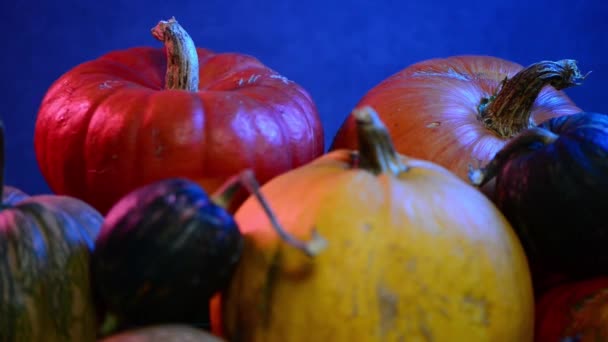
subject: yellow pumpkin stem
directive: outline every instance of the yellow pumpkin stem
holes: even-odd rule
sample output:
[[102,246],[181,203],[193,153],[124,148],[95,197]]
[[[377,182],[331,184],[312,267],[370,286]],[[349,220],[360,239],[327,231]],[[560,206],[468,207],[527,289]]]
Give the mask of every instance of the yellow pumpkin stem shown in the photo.
[[407,171],[408,167],[403,163],[395,148],[389,133],[386,127],[379,117],[376,111],[368,106],[355,109],[352,113],[356,123],[359,147],[356,157],[358,160],[358,167],[376,174],[389,172],[396,175],[402,172]]
[[533,64],[522,70],[509,79],[505,79],[495,95],[483,99],[478,108],[478,118],[486,127],[494,132],[499,136],[505,138],[511,138],[526,129],[533,126],[530,117],[532,108],[540,92],[546,85],[550,85],[559,90],[580,84],[589,74],[582,75],[575,60],[565,59],[557,61],[543,61]]
[[195,44],[190,36],[181,25],[180,26],[174,17],[166,21],[160,21],[151,31],[153,36],[158,40],[164,43],[166,49],[167,59],[167,67],[165,81],[165,89],[169,89],[193,91],[197,91],[199,83],[199,62]]
[[232,200],[237,193],[243,188],[255,197],[269,219],[274,230],[281,238],[285,242],[291,246],[303,252],[308,256],[313,257],[322,251],[326,246],[326,240],[321,237],[316,230],[313,230],[311,240],[307,242],[299,240],[288,232],[281,226],[267,201],[261,193],[259,184],[253,172],[249,168],[239,174],[230,178],[216,193],[213,197],[213,202],[225,208],[229,207]]
[[531,145],[539,143],[545,145],[553,143],[559,136],[550,131],[539,127],[533,127],[524,131],[513,139],[498,152],[495,156],[485,167],[475,168],[469,165],[468,177],[470,182],[474,185],[478,186],[482,186],[495,177],[503,165],[510,159],[512,155],[520,153],[530,148]]

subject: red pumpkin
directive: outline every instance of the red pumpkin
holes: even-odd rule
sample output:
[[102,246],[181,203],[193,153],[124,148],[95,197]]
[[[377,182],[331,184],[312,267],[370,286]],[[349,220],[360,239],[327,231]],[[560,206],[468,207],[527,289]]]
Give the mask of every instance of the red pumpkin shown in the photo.
[[[552,117],[576,113],[581,111],[563,92],[555,90],[574,85],[583,78],[573,60],[554,61],[545,61],[534,64],[524,69],[521,65],[495,57],[481,56],[455,56],[443,59],[432,59],[412,65],[393,75],[373,88],[360,101],[356,107],[372,106],[376,110],[388,128],[398,152],[409,156],[431,161],[447,168],[466,181],[469,164],[489,161],[507,140],[532,124],[539,123]],[[348,117],[333,140],[332,149],[347,148],[356,148],[356,128],[352,117]]]
[[545,293],[537,302],[536,315],[536,342],[559,342],[574,341],[581,342],[608,341],[608,277],[602,277],[558,286]]
[[213,192],[232,175],[250,167],[262,183],[281,173],[308,162],[324,152],[323,131],[315,104],[303,88],[272,70],[253,57],[236,53],[218,53],[195,47],[188,34],[174,19],[159,22],[152,32],[155,38],[165,42],[165,48],[138,47],[109,53],[95,60],[81,64],[61,76],[49,89],[40,107],[35,128],[35,151],[41,171],[52,190],[60,194],[68,194],[85,200],[104,213],[121,197],[136,188],[160,179],[172,177],[185,177],[197,182],[209,192]]

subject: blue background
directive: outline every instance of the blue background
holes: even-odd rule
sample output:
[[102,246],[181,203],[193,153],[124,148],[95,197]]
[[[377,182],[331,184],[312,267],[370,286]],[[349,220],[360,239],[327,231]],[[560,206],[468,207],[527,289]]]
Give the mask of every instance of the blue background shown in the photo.
[[18,0],[1,2],[0,11],[3,15],[0,91],[0,114],[7,128],[7,182],[33,194],[49,191],[38,169],[33,149],[33,129],[39,104],[50,84],[73,66],[113,50],[145,45],[161,46],[150,34],[150,29],[160,20],[174,16],[188,31],[198,45],[221,52],[232,51],[254,55],[267,65],[306,88],[316,100],[324,125],[327,145],[346,116],[364,93],[384,78],[417,61],[458,54],[484,54],[497,56],[527,65],[540,60],[570,58],[578,60],[582,72],[593,71],[583,86],[566,91],[584,110],[608,112],[607,88],[605,83],[608,78],[608,3],[604,1],[582,1],[548,0],[529,2],[521,0],[501,1],[390,1],[268,0],[132,1]]

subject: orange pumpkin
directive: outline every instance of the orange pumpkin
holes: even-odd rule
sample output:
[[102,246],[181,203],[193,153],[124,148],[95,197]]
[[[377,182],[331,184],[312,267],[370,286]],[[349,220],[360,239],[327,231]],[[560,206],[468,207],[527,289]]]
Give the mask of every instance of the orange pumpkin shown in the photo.
[[262,191],[288,235],[279,235],[260,206],[250,197],[235,215],[246,241],[241,261],[229,288],[223,295],[224,325],[226,337],[236,341],[387,341],[410,340],[465,341],[531,341],[533,333],[533,298],[529,270],[522,248],[504,217],[484,195],[445,169],[429,162],[407,158],[396,153],[385,126],[371,108],[363,108],[353,112],[359,136],[359,152],[343,150],[330,153],[309,164],[275,178],[262,187]]
[[[510,138],[533,124],[537,124],[549,118],[576,113],[581,111],[563,92],[555,90],[577,85],[583,78],[574,60],[541,61],[524,68],[516,63],[490,56],[454,56],[448,58],[426,60],[407,67],[383,81],[369,91],[359,102],[357,106],[370,106],[377,110],[381,118],[385,122],[399,152],[413,157],[431,161],[445,167],[467,181],[467,171],[470,164],[486,163],[499,151]],[[348,117],[334,138],[332,149],[347,148],[356,148],[357,139],[355,123],[352,117]]]

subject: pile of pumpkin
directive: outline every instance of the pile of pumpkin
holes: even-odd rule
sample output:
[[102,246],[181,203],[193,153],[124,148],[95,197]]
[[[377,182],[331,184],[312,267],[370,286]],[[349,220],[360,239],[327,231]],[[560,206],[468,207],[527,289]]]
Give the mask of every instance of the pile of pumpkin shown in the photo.
[[526,67],[491,56],[462,56],[429,60],[411,65],[377,85],[360,100],[337,134],[330,151],[324,154],[323,130],[313,100],[304,89],[250,56],[197,49],[182,27],[173,19],[161,22],[151,31],[164,48],[135,48],[114,52],[71,69],[52,85],[42,103],[35,127],[35,152],[42,172],[55,195],[30,196],[4,185],[0,218],[0,341],[291,341],[608,341],[608,152],[608,115],[582,111],[561,91],[584,80],[573,60],[543,61]]

